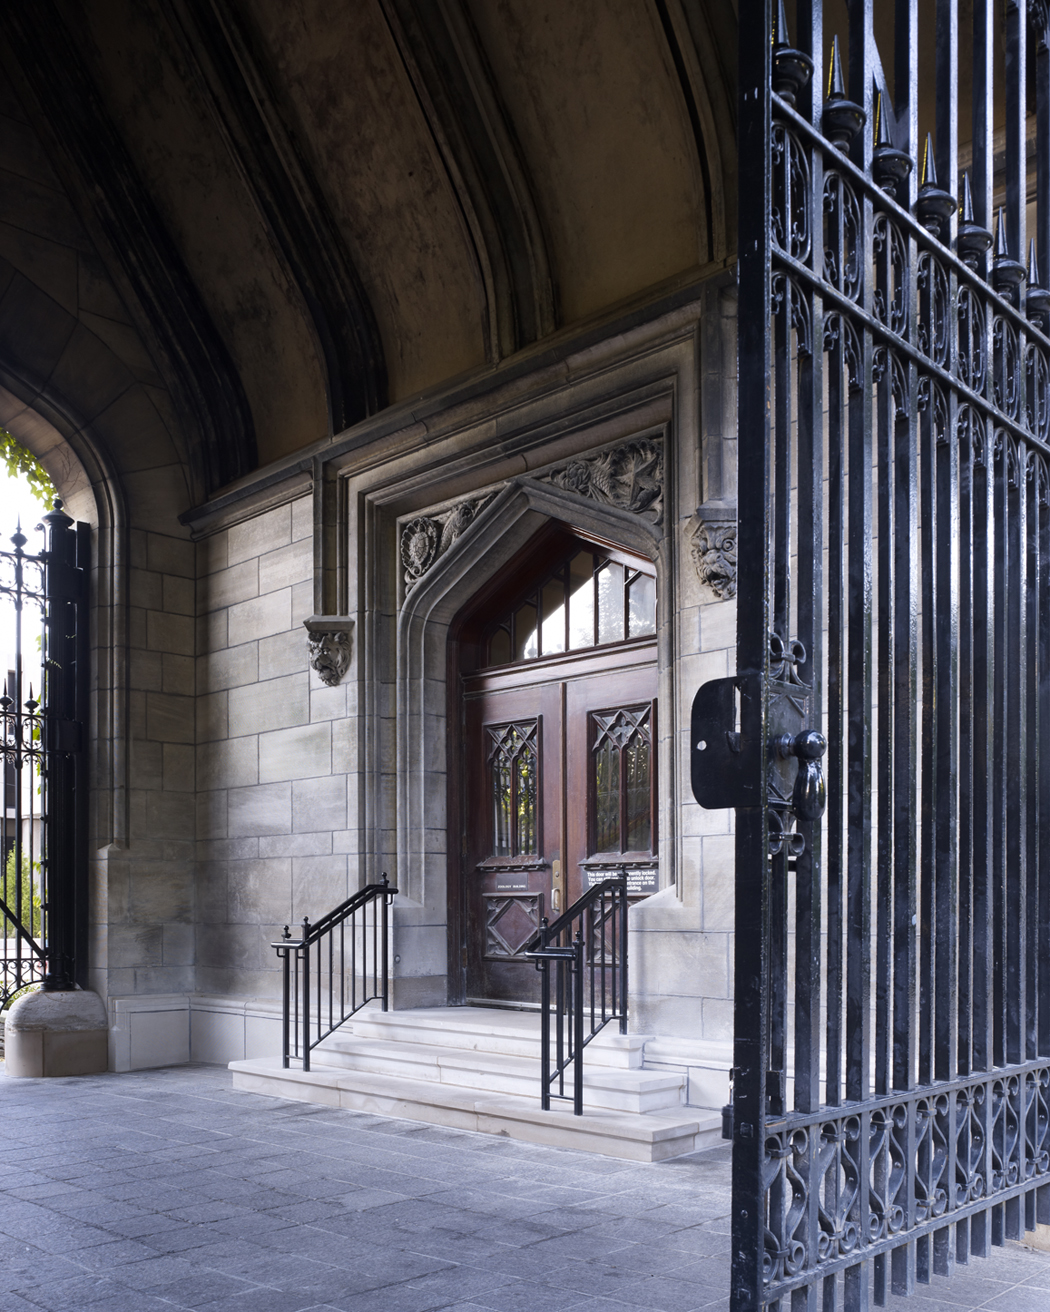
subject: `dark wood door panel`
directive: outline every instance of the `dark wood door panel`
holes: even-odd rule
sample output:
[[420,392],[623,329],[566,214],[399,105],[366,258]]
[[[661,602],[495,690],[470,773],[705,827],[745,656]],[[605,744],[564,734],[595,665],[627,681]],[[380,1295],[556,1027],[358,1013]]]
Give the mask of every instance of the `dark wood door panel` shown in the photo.
[[[620,649],[472,676],[464,684],[464,724],[462,873],[467,932],[467,998],[530,1004],[538,1001],[539,976],[524,955],[543,916],[557,914],[584,892],[587,860],[594,856],[591,724],[594,714],[641,707],[653,716],[657,680],[654,643],[634,643]],[[513,790],[513,781],[494,776],[494,753],[503,760],[528,749],[533,742],[537,769],[535,828]],[[505,813],[517,805],[524,822],[525,844]],[[502,789],[504,816],[499,816],[497,789]],[[623,853],[602,853],[609,861]]]
[[[560,756],[562,695],[559,684],[546,683],[526,689],[513,688],[467,697],[463,866],[467,920],[467,997],[506,1001],[537,1002],[538,977],[532,963],[522,956],[550,905],[552,846],[557,853],[562,786]],[[533,797],[523,799],[514,792],[515,752],[536,772]],[[497,773],[497,765],[510,766],[511,779]]]

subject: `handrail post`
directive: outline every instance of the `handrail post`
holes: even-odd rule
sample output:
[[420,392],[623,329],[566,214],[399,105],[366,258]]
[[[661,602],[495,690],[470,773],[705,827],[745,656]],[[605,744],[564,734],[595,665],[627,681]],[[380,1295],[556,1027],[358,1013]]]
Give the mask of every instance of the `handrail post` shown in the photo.
[[[310,1070],[310,1052],[338,1028],[362,1006],[373,1000],[380,1001],[384,1011],[390,1008],[389,934],[391,922],[389,909],[398,890],[384,873],[383,884],[369,884],[312,925],[308,917],[303,918],[300,938],[293,941],[287,925],[280,941],[271,944],[283,965],[282,1063],[286,1068],[292,1058],[302,1058],[304,1072]],[[350,937],[351,1008],[347,1012],[345,939],[348,924]],[[359,945],[363,964],[362,989],[364,997],[358,1001],[356,965]],[[310,1009],[312,1005],[311,986],[316,983],[317,1020],[316,1035],[312,1033]],[[368,946],[369,932],[372,939],[371,984],[369,988]],[[327,1018],[324,1005],[326,951],[328,1000]],[[310,950],[316,943],[317,963],[311,967]],[[367,907],[374,909],[371,928],[367,923]],[[337,955],[334,936],[338,931],[340,941]],[[382,925],[382,949],[377,943]],[[300,1023],[300,986],[303,1012]],[[358,912],[365,923],[358,925]],[[375,908],[378,899],[383,909]]]
[[583,995],[584,963],[584,942],[582,929],[577,931],[572,962],[572,968],[574,975],[573,987],[574,1017],[574,1115],[581,1116],[583,1112],[583,1054],[584,1050]]
[[302,946],[301,946],[303,969],[303,1050],[302,1059],[304,1072],[309,1072],[310,1068],[310,989],[309,934],[309,919],[304,916],[303,923]]
[[[541,1070],[541,1110],[550,1111],[550,963],[548,959],[542,959],[535,963],[541,974],[541,1052],[540,1056]],[[539,949],[544,949],[548,946],[547,917],[541,914],[540,919]]]
[[[289,1063],[290,989],[290,949],[286,948],[282,953],[283,963],[283,1012],[282,1035],[282,1067],[287,1070]],[[283,939],[290,939],[290,927],[284,925]]]
[[621,885],[617,891],[619,920],[620,956],[619,970],[620,1006],[620,1018],[619,1027],[621,1035],[627,1035],[628,1017],[628,922],[627,879],[626,869],[621,869]]
[[387,889],[389,885],[388,874],[383,872],[383,892],[379,895],[382,906],[382,1011],[387,1012],[389,999],[389,963],[388,940],[388,896]]
[[541,1109],[549,1112],[551,1096],[550,1083],[550,960],[544,960],[540,963],[541,981]]

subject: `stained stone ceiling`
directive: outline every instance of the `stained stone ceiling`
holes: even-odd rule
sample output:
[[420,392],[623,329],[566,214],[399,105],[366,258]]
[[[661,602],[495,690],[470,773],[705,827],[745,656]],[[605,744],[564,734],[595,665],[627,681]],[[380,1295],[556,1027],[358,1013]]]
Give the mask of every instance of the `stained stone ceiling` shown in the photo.
[[[0,94],[0,270],[43,325],[52,304],[95,339],[106,369],[134,377],[187,464],[189,499],[450,379],[488,368],[558,331],[656,294],[730,258],[735,223],[734,132],[735,5],[724,0],[272,0],[9,0],[0,14],[0,46],[8,83]],[[9,347],[21,393],[42,389],[52,367],[13,343],[4,301],[0,301],[0,355]],[[70,250],[95,278],[88,295],[67,291]],[[65,383],[70,408],[86,414],[83,381]]]

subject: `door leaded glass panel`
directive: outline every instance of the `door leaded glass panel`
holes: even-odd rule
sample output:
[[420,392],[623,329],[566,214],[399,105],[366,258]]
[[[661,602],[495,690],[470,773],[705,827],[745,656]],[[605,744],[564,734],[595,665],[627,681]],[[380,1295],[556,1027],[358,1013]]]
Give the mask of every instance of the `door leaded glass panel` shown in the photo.
[[592,853],[598,855],[655,851],[653,815],[652,705],[596,712],[591,714],[593,825]]
[[539,720],[532,720],[503,725],[487,726],[493,815],[493,855],[499,857],[535,856],[538,852],[539,753]]

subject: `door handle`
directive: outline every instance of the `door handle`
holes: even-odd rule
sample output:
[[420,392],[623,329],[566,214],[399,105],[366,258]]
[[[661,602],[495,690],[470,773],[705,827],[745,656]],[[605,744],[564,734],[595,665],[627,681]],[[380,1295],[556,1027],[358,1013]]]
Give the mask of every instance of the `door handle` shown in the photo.
[[826,786],[820,762],[827,749],[827,741],[823,734],[814,730],[804,730],[795,735],[783,734],[775,736],[771,741],[771,750],[783,761],[793,756],[799,761],[791,799],[791,806],[797,820],[813,822],[820,819],[824,812],[826,804]]

